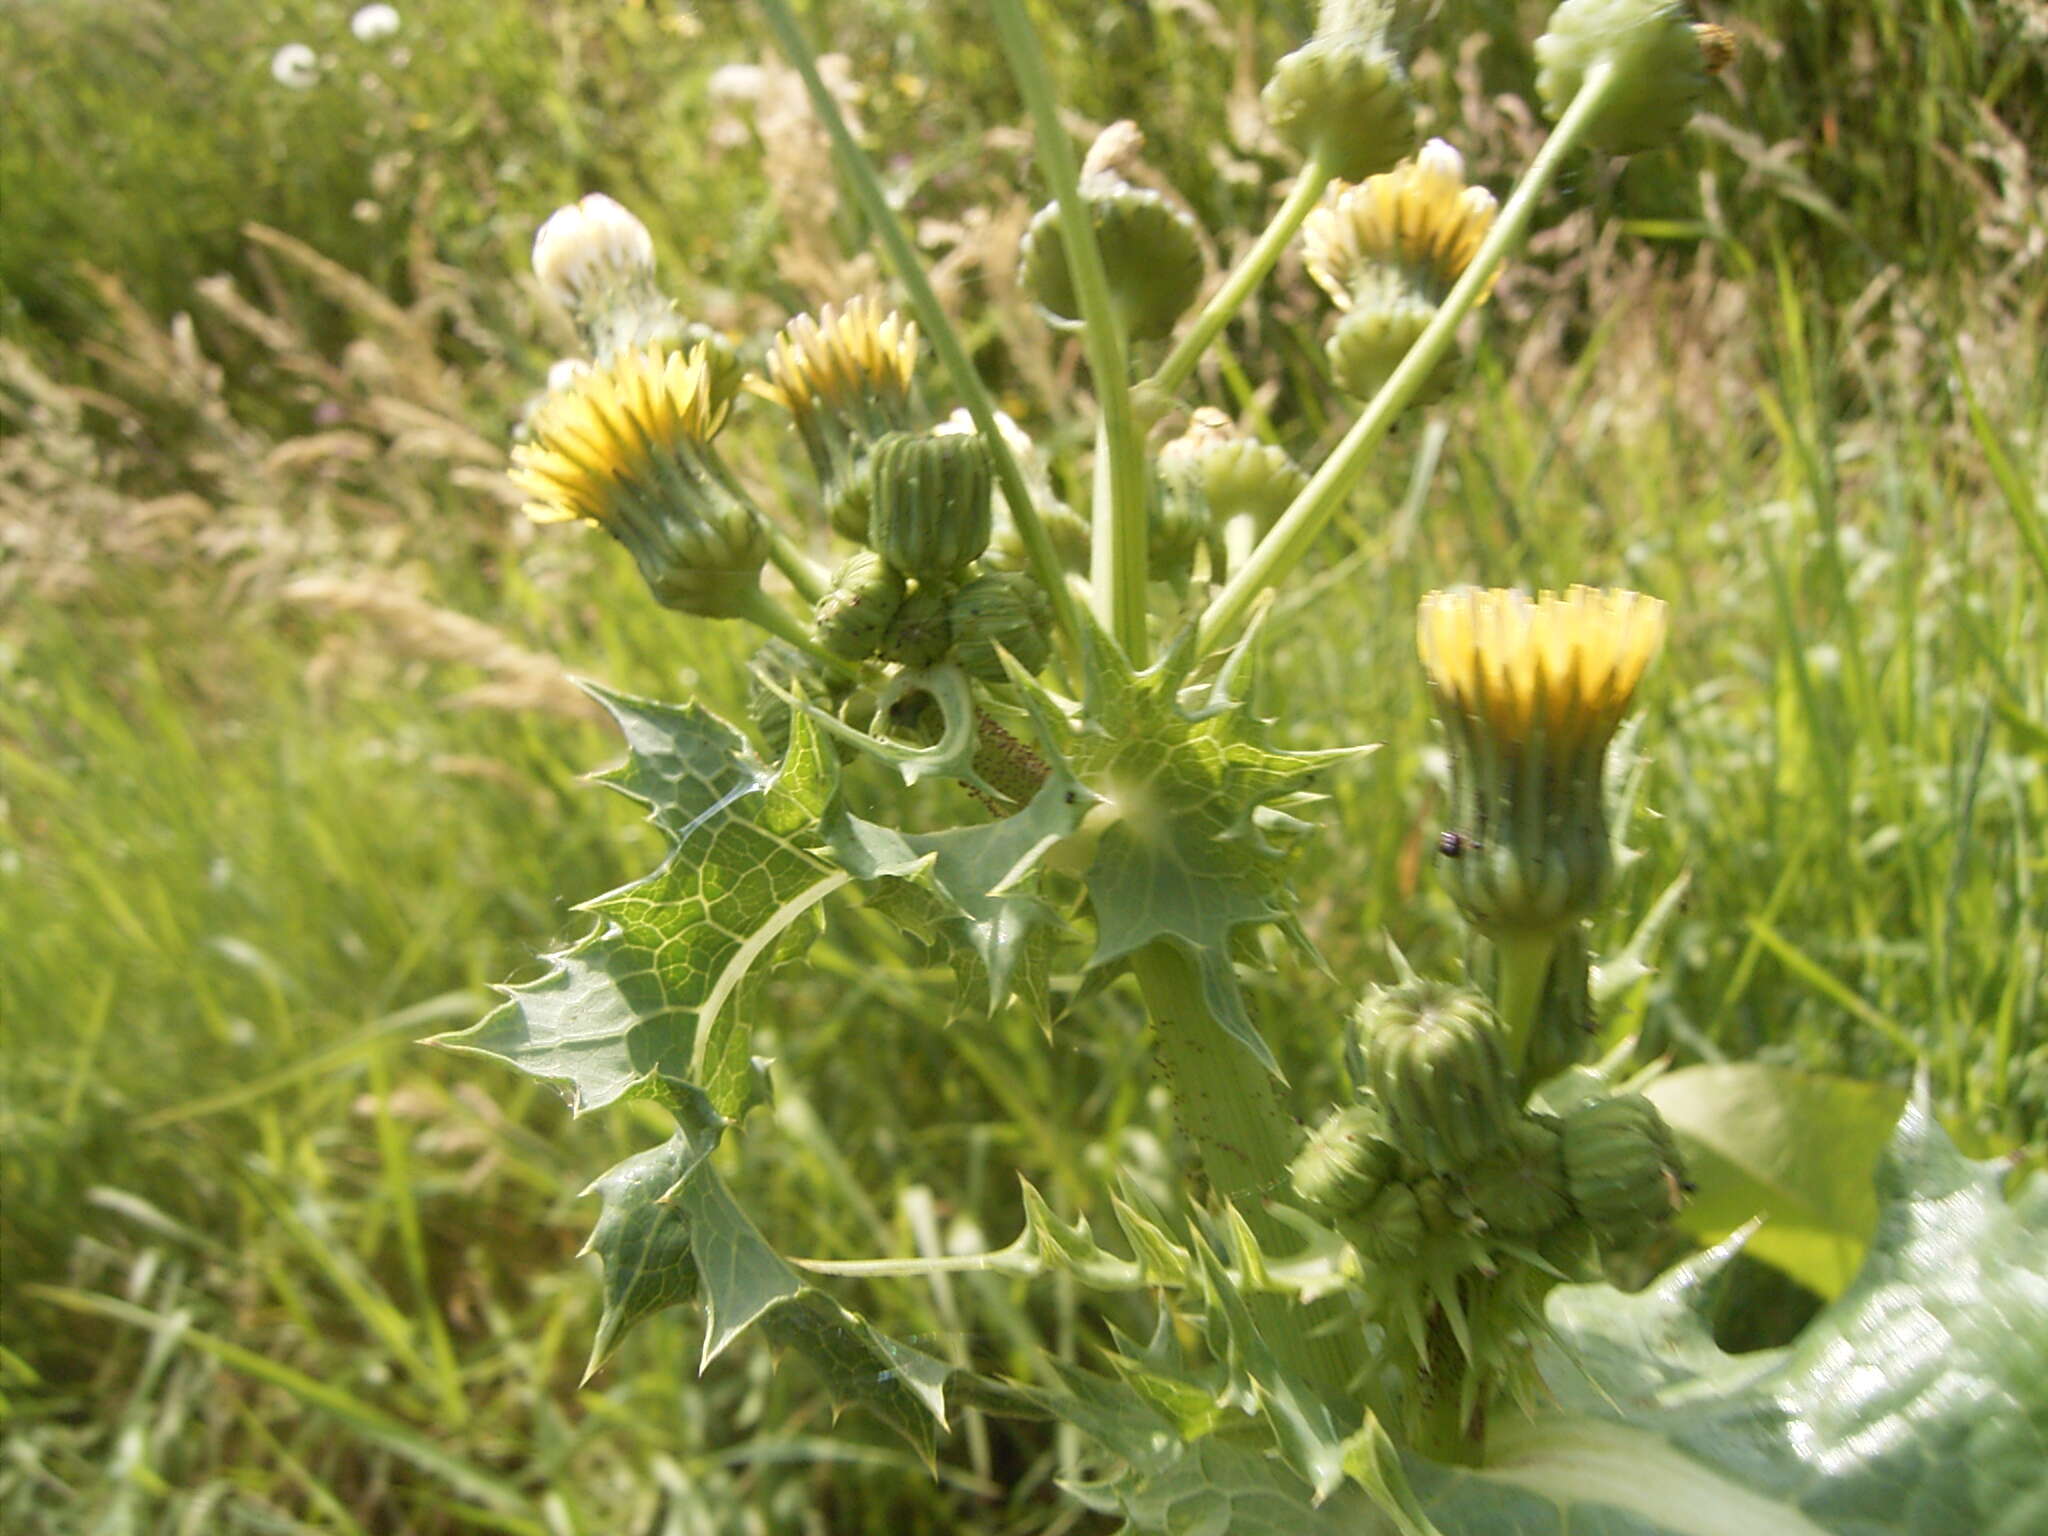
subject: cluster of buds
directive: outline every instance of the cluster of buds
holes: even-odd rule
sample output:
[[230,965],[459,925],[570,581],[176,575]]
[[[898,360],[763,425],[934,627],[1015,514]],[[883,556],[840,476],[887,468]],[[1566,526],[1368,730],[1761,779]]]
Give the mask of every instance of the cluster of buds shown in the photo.
[[1353,1045],[1361,1076],[1354,1100],[1333,1110],[1311,1133],[1289,1169],[1295,1196],[1347,1238],[1375,1310],[1395,1321],[1420,1387],[1410,1408],[1418,1414],[1454,1381],[1463,1420],[1528,1384],[1527,1342],[1540,1324],[1541,1299],[1561,1275],[1588,1274],[1599,1254],[1634,1251],[1656,1237],[1676,1210],[1685,1186],[1684,1167],[1669,1129],[1650,1102],[1635,1094],[1593,1099],[1560,1116],[1526,1109],[1524,1082],[1508,1061],[1505,1028],[1484,996],[1465,987],[1412,978],[1369,994],[1357,1012]]

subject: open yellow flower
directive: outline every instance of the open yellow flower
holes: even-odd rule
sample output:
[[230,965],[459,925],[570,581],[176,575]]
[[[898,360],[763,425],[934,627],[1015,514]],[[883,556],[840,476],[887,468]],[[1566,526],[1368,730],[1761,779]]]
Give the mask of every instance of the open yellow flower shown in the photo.
[[1590,912],[1602,894],[1613,862],[1601,788],[1606,751],[1666,633],[1666,605],[1635,592],[1577,586],[1562,594],[1470,589],[1432,593],[1421,604],[1418,626],[1420,656],[1452,750],[1454,820],[1443,844],[1446,878],[1469,917],[1484,930],[1555,928]]
[[764,523],[740,495],[710,446],[732,407],[732,394],[720,385],[706,346],[698,345],[688,356],[657,346],[626,348],[587,372],[571,377],[543,403],[533,422],[532,440],[513,449],[511,479],[533,498],[524,509],[537,522],[587,521],[601,526],[628,548],[659,601],[683,611],[728,617],[752,610],[769,541]]
[[[1377,392],[1401,361],[1478,251],[1494,221],[1497,205],[1490,191],[1466,184],[1462,156],[1442,139],[1432,139],[1415,158],[1339,192],[1304,221],[1304,262],[1342,314],[1327,351],[1339,387],[1363,399]],[[1455,358],[1449,355],[1424,383],[1416,400],[1424,404],[1447,391],[1455,370]]]
[[1442,139],[1432,139],[1412,160],[1343,190],[1309,216],[1302,228],[1307,269],[1341,311],[1369,296],[1385,268],[1392,267],[1431,304],[1439,303],[1467,267],[1493,224],[1498,204],[1487,188],[1466,185],[1462,155]]
[[[749,387],[801,418],[819,410],[863,416],[877,405],[907,400],[913,378],[917,351],[917,326],[868,297],[851,300],[841,312],[826,304],[817,317],[798,315],[776,337],[767,361],[768,379],[751,381]],[[886,431],[902,425],[892,421]]]

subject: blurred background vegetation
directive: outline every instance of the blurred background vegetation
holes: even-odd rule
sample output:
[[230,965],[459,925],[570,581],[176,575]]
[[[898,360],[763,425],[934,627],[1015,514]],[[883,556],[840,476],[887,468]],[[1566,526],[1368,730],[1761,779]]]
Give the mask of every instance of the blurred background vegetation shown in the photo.
[[[1104,1528],[1060,1503],[1051,1435],[969,1419],[932,1475],[867,1424],[833,1426],[813,1382],[746,1344],[695,1381],[696,1321],[679,1312],[643,1328],[587,1390],[577,1385],[597,1308],[581,1183],[664,1132],[630,1110],[576,1124],[547,1089],[419,1049],[580,925],[572,903],[638,875],[655,852],[626,805],[576,781],[615,752],[569,675],[742,712],[744,641],[648,605],[627,560],[602,540],[525,528],[500,470],[512,426],[572,337],[525,273],[532,229],[559,202],[604,189],[648,219],[682,307],[755,348],[792,312],[882,285],[797,89],[742,6],[410,0],[394,37],[364,43],[325,0],[13,0],[0,18],[0,1071],[0,1523],[15,1532],[1029,1532]],[[1333,974],[1293,970],[1265,1014],[1305,1106],[1330,1082],[1347,996],[1384,972],[1383,934],[1420,961],[1446,961],[1459,931],[1424,867],[1442,791],[1409,635],[1415,597],[1446,582],[1623,582],[1673,599],[1676,626],[1640,738],[1652,757],[1612,943],[1681,874],[1690,879],[1658,973],[1613,1028],[1681,1061],[1763,1058],[1902,1083],[1923,1056],[1947,1119],[1981,1151],[2038,1143],[2047,1109],[2048,549],[2035,490],[2048,476],[2048,12],[2035,0],[1884,7],[1736,0],[1714,8],[1742,53],[1680,146],[1623,164],[1581,160],[1487,312],[1470,387],[1397,440],[1271,628],[1270,710],[1297,744],[1387,743],[1339,781],[1300,898]],[[1112,992],[1043,1037],[1027,1024],[946,1026],[948,988],[895,933],[851,910],[770,1002],[780,1101],[722,1156],[781,1249],[843,1258],[1009,1238],[1022,1171],[1067,1212],[1098,1202],[1109,1170],[1169,1170],[1180,1156],[1131,1002]],[[1071,456],[1077,352],[1039,328],[1010,280],[1016,237],[1040,195],[1016,100],[971,3],[815,3],[807,15],[978,358],[1026,425]],[[1256,233],[1288,171],[1255,110],[1265,65],[1307,30],[1307,4],[1054,2],[1037,8],[1080,134],[1129,115],[1226,260]],[[1542,5],[1440,0],[1414,38],[1430,121],[1501,191],[1541,136],[1529,86]],[[1340,430],[1312,288],[1289,262],[1195,387],[1307,459]],[[890,1330],[985,1363],[1075,1347],[1068,1299],[994,1285],[848,1288]],[[769,500],[803,507],[791,444],[753,415],[734,454]],[[316,55],[310,84],[275,79],[276,50],[301,41]]]

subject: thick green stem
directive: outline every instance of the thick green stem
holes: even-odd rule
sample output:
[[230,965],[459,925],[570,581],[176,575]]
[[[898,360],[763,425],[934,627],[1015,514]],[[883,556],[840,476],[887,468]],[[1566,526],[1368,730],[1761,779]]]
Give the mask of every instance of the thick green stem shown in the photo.
[[1186,381],[1204,353],[1274,266],[1283,250],[1319,200],[1332,177],[1319,156],[1303,165],[1292,189],[1265,230],[1224,281],[1140,392],[1172,393]]
[[[1281,1253],[1299,1245],[1297,1236],[1266,1209],[1266,1199],[1287,1190],[1289,1161],[1301,1136],[1284,1107],[1275,1080],[1209,1015],[1192,961],[1172,944],[1157,940],[1132,956],[1132,966],[1153,1022],[1156,1059],[1168,1082],[1182,1129],[1197,1148],[1213,1192],[1235,1204],[1259,1243]],[[1281,1362],[1314,1384],[1335,1407],[1355,1402],[1366,1363],[1362,1338],[1353,1333],[1317,1330],[1337,1315],[1328,1303],[1301,1305],[1286,1297],[1263,1295],[1247,1298],[1264,1340]]]
[[786,0],[759,0],[763,12],[781,47],[802,78],[814,110],[833,145],[834,154],[927,335],[993,457],[997,478],[1024,546],[1032,573],[1052,604],[1055,625],[1070,644],[1078,645],[1081,629],[1078,612],[1059,554],[1042,522],[1016,459],[996,424],[994,403],[944,310],[865,153],[856,145],[834,99],[817,71],[816,60]]
[[991,9],[1010,69],[1031,113],[1040,162],[1059,206],[1062,245],[1073,281],[1099,413],[1092,581],[1098,615],[1135,666],[1146,661],[1147,499],[1142,443],[1132,404],[1124,330],[1079,181],[1079,173],[1038,39],[1022,0],[992,0]]
[[784,531],[771,523],[767,525],[769,530],[769,558],[790,582],[792,587],[805,602],[814,605],[821,599],[828,588],[828,578],[822,568],[802,553]]
[[1460,321],[1480,301],[1497,269],[1523,241],[1539,200],[1604,104],[1617,76],[1604,61],[1587,71],[1581,89],[1527,169],[1474,258],[1428,326],[1335,449],[1240,569],[1235,570],[1202,617],[1198,641],[1205,652],[1228,642],[1265,589],[1278,583],[1301,561],[1367,469],[1373,450],[1450,348]]
[[1506,1035],[1506,1052],[1510,1068],[1519,1075],[1525,1062],[1557,937],[1553,931],[1518,931],[1494,938],[1497,961],[1497,990],[1496,1007]]

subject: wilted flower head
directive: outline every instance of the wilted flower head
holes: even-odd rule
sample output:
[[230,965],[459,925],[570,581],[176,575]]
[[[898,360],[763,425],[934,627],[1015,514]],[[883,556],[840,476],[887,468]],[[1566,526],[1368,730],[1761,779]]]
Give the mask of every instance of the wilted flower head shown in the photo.
[[278,48],[272,58],[270,70],[274,80],[281,85],[293,89],[306,89],[317,83],[320,75],[319,58],[312,48],[304,43],[292,42]]
[[1493,224],[1498,204],[1488,189],[1466,185],[1462,155],[1443,139],[1432,139],[1413,159],[1344,190],[1305,220],[1303,235],[1307,268],[1340,310],[1349,310],[1382,269],[1392,267],[1434,302],[1440,302],[1468,265]]
[[1606,750],[1644,674],[1660,648],[1667,623],[1664,603],[1633,592],[1577,586],[1563,594],[1467,589],[1429,594],[1419,609],[1418,640],[1423,666],[1451,745],[1454,821],[1443,869],[1455,897],[1481,929],[1553,929],[1591,911],[1602,893],[1613,860],[1601,789]]
[[534,417],[531,442],[514,448],[511,479],[534,499],[524,509],[536,522],[588,521],[603,527],[629,549],[659,600],[687,612],[726,617],[748,610],[766,552],[766,530],[754,510],[738,498],[710,446],[732,406],[731,392],[720,388],[705,345],[685,355],[656,346],[623,349],[547,397]]
[[395,35],[401,28],[400,14],[394,6],[381,2],[361,6],[352,16],[349,23],[352,34],[361,43],[375,43]]

